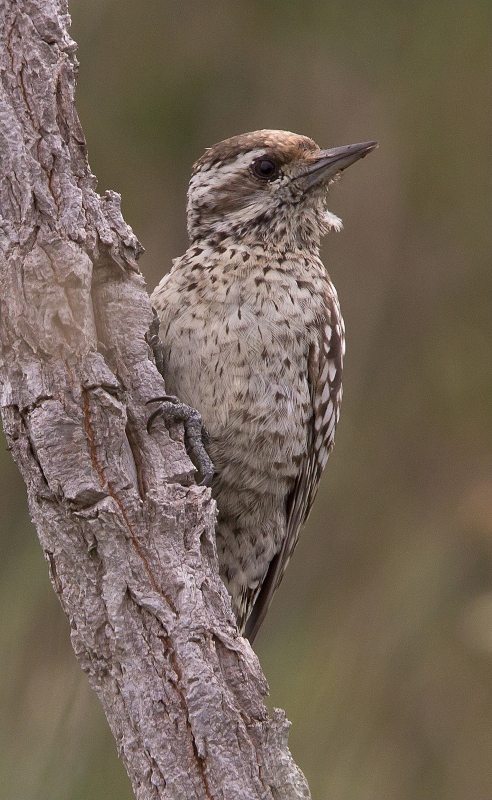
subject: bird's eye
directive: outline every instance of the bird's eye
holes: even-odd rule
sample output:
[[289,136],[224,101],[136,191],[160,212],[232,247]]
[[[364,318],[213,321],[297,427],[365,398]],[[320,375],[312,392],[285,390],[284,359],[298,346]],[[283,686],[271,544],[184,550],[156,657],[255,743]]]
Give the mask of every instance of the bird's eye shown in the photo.
[[253,162],[252,167],[253,174],[258,178],[271,181],[276,179],[279,174],[279,165],[274,159],[267,157],[260,157]]

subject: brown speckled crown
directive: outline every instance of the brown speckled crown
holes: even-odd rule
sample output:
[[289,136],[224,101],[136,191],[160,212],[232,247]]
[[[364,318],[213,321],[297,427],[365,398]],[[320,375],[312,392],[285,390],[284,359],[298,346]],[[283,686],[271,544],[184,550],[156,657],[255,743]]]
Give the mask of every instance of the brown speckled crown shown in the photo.
[[264,129],[235,136],[224,140],[207,149],[203,155],[195,162],[192,175],[202,168],[207,168],[218,163],[232,160],[241,153],[258,149],[262,149],[276,156],[280,163],[284,164],[296,158],[304,156],[311,151],[315,155],[320,149],[312,139],[286,131]]

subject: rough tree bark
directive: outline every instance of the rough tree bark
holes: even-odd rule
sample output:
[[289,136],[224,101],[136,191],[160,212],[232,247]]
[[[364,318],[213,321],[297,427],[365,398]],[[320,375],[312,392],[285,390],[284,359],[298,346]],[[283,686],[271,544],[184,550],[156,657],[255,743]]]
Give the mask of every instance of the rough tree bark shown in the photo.
[[87,163],[85,142],[73,100],[77,66],[65,0],[0,0],[1,72],[0,123],[1,360],[0,367],[1,410],[7,441],[27,485],[29,505],[50,570],[51,581],[70,622],[73,648],[100,699],[138,800],[212,798],[309,798],[309,790],[287,747],[288,723],[280,710],[270,719],[262,700],[268,688],[256,657],[248,643],[237,635],[227,594],[218,577],[214,537],[215,508],[208,489],[194,485],[193,469],[182,447],[157,425],[152,436],[146,435],[146,400],[163,392],[162,381],[151,360],[145,338],[151,319],[149,300],[136,262],[142,248],[120,214],[119,196],[111,191],[100,197]]

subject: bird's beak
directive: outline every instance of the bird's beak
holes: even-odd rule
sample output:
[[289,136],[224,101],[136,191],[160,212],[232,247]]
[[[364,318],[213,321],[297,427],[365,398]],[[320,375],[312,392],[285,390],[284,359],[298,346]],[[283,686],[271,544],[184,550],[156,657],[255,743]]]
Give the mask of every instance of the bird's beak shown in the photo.
[[334,148],[320,151],[315,162],[305,171],[292,180],[294,181],[303,180],[305,189],[308,189],[322,181],[324,182],[365,156],[374,149],[378,148],[379,144],[377,141],[373,141]]

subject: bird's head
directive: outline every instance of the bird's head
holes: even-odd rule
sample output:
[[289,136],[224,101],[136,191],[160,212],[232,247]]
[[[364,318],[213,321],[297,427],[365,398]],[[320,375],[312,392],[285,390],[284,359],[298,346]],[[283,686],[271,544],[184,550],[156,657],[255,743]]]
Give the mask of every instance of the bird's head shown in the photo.
[[199,240],[221,241],[227,238],[252,244],[260,242],[277,246],[318,248],[320,236],[332,228],[340,230],[341,220],[326,210],[325,202],[328,187],[343,170],[378,146],[378,142],[367,142],[322,151],[310,138],[285,131],[261,130],[227,139],[206,150],[205,154],[195,163],[188,193],[188,232],[193,243]]

